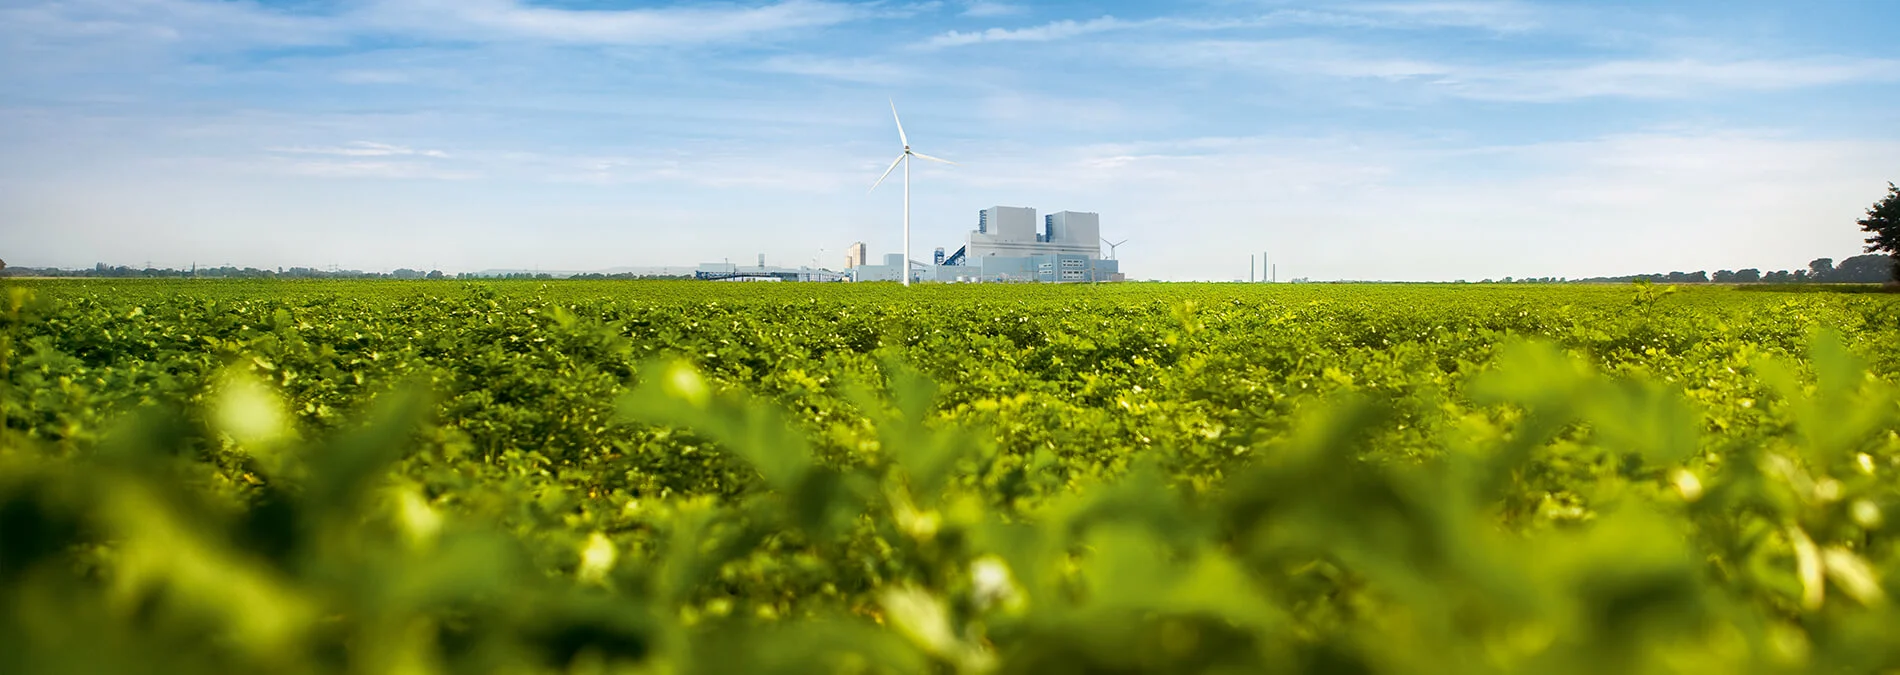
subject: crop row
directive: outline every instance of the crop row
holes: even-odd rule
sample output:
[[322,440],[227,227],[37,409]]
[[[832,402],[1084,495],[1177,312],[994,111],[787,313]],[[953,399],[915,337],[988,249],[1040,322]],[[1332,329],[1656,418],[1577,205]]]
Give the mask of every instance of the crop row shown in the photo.
[[221,671],[857,670],[903,672],[1202,672],[1277,669],[1366,672],[1867,671],[1900,666],[1886,582],[1900,563],[1882,514],[1900,503],[1896,381],[1900,307],[1880,296],[1603,287],[1153,285],[918,288],[693,283],[448,284],[163,281],[10,283],[4,291],[0,526],[6,527],[0,650],[35,668]]

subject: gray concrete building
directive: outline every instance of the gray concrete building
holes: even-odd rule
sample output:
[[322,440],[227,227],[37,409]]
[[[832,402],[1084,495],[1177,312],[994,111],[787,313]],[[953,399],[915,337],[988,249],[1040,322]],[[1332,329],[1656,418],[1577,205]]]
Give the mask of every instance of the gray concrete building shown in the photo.
[[934,250],[929,263],[910,261],[907,266],[900,254],[885,254],[882,265],[860,264],[850,272],[855,281],[900,281],[907,267],[913,281],[962,282],[1045,282],[1049,283],[1123,281],[1118,261],[1103,259],[1098,213],[1063,211],[1045,215],[1039,222],[1035,208],[995,206],[979,211],[976,229],[969,232],[963,246],[945,256],[943,247]]
[[1035,208],[996,206],[980,211],[976,230],[970,232],[963,247],[946,257],[943,264],[930,266],[930,278],[940,281],[1007,282],[1013,281],[1064,282],[1122,281],[1117,261],[1102,259],[1099,213],[1063,211],[1046,215],[1038,224]]

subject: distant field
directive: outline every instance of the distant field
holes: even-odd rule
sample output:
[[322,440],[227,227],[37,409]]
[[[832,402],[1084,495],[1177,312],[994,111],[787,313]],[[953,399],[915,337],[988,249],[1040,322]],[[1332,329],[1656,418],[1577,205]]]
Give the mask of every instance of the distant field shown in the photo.
[[0,456],[0,662],[95,672],[548,672],[622,667],[689,672],[1538,672],[1867,672],[1900,667],[1900,622],[1889,600],[1900,559],[1885,512],[1900,506],[1900,295],[1601,285],[1122,284],[1059,286],[605,282],[11,280],[1,283],[4,428]]

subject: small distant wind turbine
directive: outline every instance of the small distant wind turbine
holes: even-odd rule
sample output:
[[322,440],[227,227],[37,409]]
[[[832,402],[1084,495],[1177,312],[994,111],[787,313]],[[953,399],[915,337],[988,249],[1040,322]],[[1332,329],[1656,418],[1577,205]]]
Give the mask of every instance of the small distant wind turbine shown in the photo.
[[957,163],[912,151],[892,100],[891,107],[903,147],[902,152],[872,186],[872,192],[901,162],[904,166],[904,213],[903,222],[904,226],[902,268],[902,282],[904,286],[910,285],[910,195],[910,167],[909,158],[913,157],[953,165]]
[[1105,238],[1101,240],[1110,247],[1110,259],[1117,259],[1115,251],[1117,246],[1127,243],[1127,238],[1120,242],[1111,242]]

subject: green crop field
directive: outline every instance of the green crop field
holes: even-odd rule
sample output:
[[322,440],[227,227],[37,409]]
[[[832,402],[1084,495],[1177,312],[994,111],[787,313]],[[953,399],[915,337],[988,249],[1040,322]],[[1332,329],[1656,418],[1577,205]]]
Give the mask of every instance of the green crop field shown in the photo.
[[0,672],[15,673],[1212,673],[1862,673],[1900,670],[1900,513],[1900,356],[1900,297],[1873,293],[1564,285],[1288,285],[916,286],[652,282],[6,281],[0,292]]

